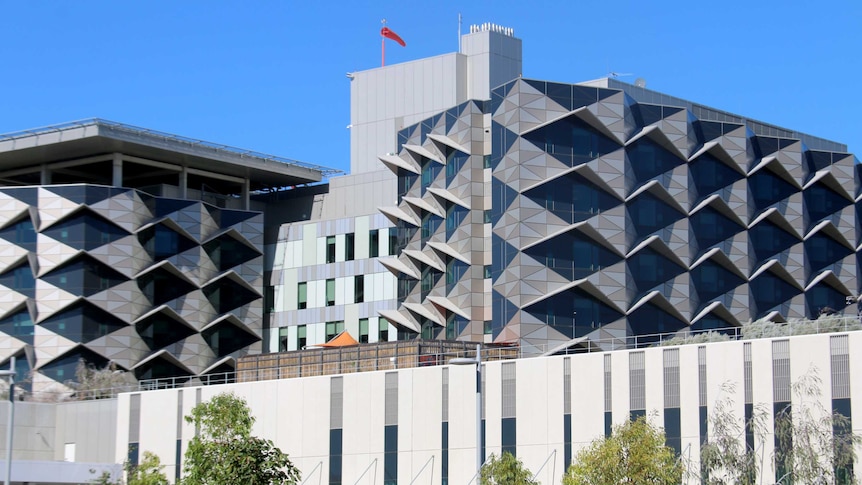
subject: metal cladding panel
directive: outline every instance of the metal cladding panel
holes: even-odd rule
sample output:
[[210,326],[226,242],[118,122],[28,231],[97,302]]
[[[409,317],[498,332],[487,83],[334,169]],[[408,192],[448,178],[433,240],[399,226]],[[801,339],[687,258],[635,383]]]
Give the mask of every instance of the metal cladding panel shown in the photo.
[[[32,263],[11,265],[0,278],[23,296],[33,328],[33,358],[27,364],[41,376],[33,381],[44,387],[53,380],[62,383],[74,379],[74,367],[79,358],[99,367],[111,362],[125,370],[134,370],[138,378],[189,376],[204,373],[218,361],[259,350],[262,330],[261,305],[263,267],[262,213],[226,210],[197,201],[153,197],[133,189],[85,185],[33,187],[28,199],[28,210],[7,224],[1,236],[9,247],[21,248]],[[21,200],[20,188],[0,188],[3,201]]]
[[[670,97],[611,82],[579,86],[519,79],[494,89],[486,106],[492,124],[484,128],[492,149],[483,162],[491,171],[489,220],[492,293],[492,331],[496,341],[515,341],[545,349],[579,337],[602,338],[599,329],[621,324],[628,336],[734,327],[755,319],[814,318],[846,307],[845,298],[859,294],[856,246],[860,221],[852,196],[861,191],[844,187],[853,176],[848,170],[850,155],[808,150],[812,142],[820,148],[840,146],[787,130],[782,130]],[[429,197],[425,188],[436,187],[446,171],[413,149],[398,154],[424,168],[405,196],[440,199],[439,194]],[[432,134],[462,140],[451,131],[437,132],[443,112],[402,130],[408,144],[446,149]],[[422,301],[429,295],[446,296],[440,290],[449,268],[439,272],[439,280],[416,284],[404,301]],[[419,234],[406,243],[409,250],[429,251]],[[419,326],[423,321],[413,313],[401,310]],[[459,227],[456,237],[471,237]],[[459,172],[458,184],[470,173]]]

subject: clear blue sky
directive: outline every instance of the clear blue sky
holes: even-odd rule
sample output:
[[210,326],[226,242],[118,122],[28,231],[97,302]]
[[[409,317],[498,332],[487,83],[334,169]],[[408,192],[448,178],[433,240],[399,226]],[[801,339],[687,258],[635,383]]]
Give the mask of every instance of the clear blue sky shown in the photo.
[[349,165],[349,84],[345,72],[379,67],[381,18],[408,43],[406,48],[388,44],[387,65],[457,50],[457,14],[462,12],[465,32],[470,23],[492,22],[512,28],[523,41],[524,77],[573,83],[605,76],[609,71],[634,74],[621,80],[647,79],[649,88],[759,120],[847,144],[850,151],[862,154],[859,84],[862,74],[862,4],[859,0],[691,1],[496,0],[492,1],[365,1],[89,0],[7,0],[0,15],[0,134],[93,116],[347,170]]

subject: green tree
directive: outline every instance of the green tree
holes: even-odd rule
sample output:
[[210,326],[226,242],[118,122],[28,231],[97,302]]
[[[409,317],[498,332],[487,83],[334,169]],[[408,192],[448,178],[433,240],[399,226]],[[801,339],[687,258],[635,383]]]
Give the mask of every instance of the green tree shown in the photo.
[[[141,461],[137,466],[126,465],[127,478],[126,485],[166,485],[170,484],[162,470],[163,467],[158,456],[146,450]],[[110,473],[105,471],[97,478],[89,482],[95,485],[123,485],[123,480],[113,480]]]
[[776,449],[774,455],[776,467],[782,475],[775,480],[779,483],[802,483],[816,485],[846,484],[853,483],[853,463],[856,457],[855,449],[862,441],[862,437],[854,433],[849,418],[838,413],[827,410],[818,399],[821,395],[821,379],[817,376],[816,369],[812,369],[790,385],[794,398],[792,408],[786,408],[777,414],[774,421]]
[[752,485],[756,483],[761,471],[763,462],[762,449],[749,446],[745,438],[747,432],[757,442],[763,442],[767,433],[767,423],[770,411],[763,405],[754,406],[751,418],[746,422],[736,416],[732,399],[735,389],[729,382],[720,387],[721,398],[717,399],[708,418],[709,432],[707,439],[701,446],[700,458],[702,482],[707,485]]
[[597,485],[640,484],[673,485],[681,483],[683,475],[683,467],[676,458],[672,449],[665,445],[665,436],[662,430],[652,426],[643,416],[614,428],[611,436],[594,440],[590,445],[579,452],[563,478],[563,485]]
[[483,466],[480,475],[480,485],[534,485],[538,483],[532,479],[532,473],[524,466],[522,462],[509,452],[505,452],[498,458],[496,455],[492,454]]
[[252,436],[251,431],[254,420],[245,401],[231,393],[222,393],[194,407],[190,415],[185,417],[186,421],[195,425],[199,432],[189,443],[185,456],[185,473],[182,485],[208,485],[239,484],[249,485],[296,484],[300,478],[300,472],[291,462],[288,456],[275,446],[272,441]]
[[[751,418],[744,422],[736,416],[730,396],[735,390],[727,384],[722,386],[723,397],[717,401],[709,418],[709,436],[701,448],[701,470],[703,482],[708,485],[752,485],[758,483],[773,483],[772,479],[762,477],[764,462],[773,462],[777,471],[774,481],[781,484],[800,483],[817,485],[854,483],[852,465],[856,458],[855,447],[862,443],[862,437],[854,433],[849,418],[827,409],[820,403],[821,382],[814,367],[791,384],[793,406],[778,412],[772,422],[772,407],[761,403],[754,406]],[[771,457],[765,456],[764,443],[774,440],[776,446]],[[745,444],[745,432],[756,445]]]
[[163,467],[158,456],[146,450],[143,454],[143,458],[137,466],[131,466],[127,467],[127,485],[168,485],[169,481],[162,471]]

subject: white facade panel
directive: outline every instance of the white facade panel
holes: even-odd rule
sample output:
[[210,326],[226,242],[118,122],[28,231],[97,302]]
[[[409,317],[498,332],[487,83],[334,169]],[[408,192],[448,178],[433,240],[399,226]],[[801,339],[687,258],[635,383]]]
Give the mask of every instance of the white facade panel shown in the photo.
[[325,259],[325,241],[320,241],[317,236],[317,228],[316,224],[307,224],[302,227],[302,239],[303,243],[302,254],[302,266],[310,266],[323,263]]

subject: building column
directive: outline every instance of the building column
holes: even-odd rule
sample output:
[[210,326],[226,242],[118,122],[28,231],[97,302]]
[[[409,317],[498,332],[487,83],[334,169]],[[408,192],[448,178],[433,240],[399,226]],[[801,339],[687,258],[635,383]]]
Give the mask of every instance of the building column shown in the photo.
[[188,197],[187,187],[188,183],[188,170],[186,166],[182,166],[179,175],[179,197],[182,199],[187,199]]
[[250,211],[250,181],[248,178],[244,178],[242,186],[242,190],[243,210]]
[[42,164],[40,172],[40,185],[51,185],[51,173],[49,169],[47,164]]
[[112,186],[119,187],[123,187],[123,167],[122,154],[118,153],[113,153]]

